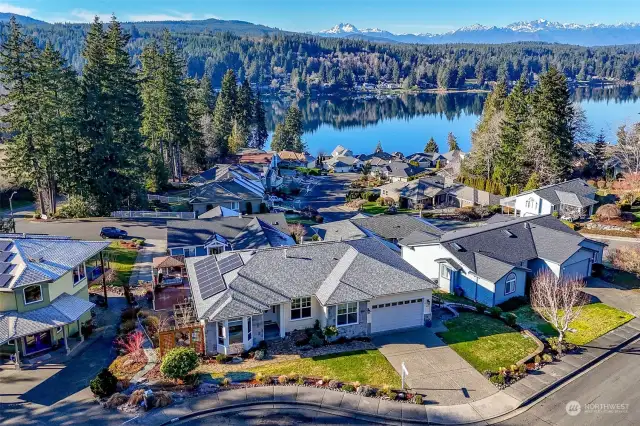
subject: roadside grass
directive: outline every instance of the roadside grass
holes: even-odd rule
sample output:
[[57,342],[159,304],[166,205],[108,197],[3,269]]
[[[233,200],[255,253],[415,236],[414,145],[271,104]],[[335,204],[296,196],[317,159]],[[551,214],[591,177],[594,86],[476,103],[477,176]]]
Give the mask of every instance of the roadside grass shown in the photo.
[[480,372],[487,370],[496,371],[501,367],[508,367],[521,359],[534,352],[537,347],[536,343],[530,338],[525,337],[501,321],[486,315],[468,312],[461,312],[459,317],[444,322],[449,331],[440,333],[439,336],[456,352]]
[[299,359],[268,364],[243,371],[205,374],[205,378],[209,377],[215,380],[219,380],[224,377],[228,377],[234,380],[252,380],[256,373],[271,376],[275,376],[296,374],[301,376],[319,378],[326,376],[333,380],[337,380],[345,383],[357,381],[363,384],[379,387],[387,385],[398,389],[401,385],[400,377],[384,356],[377,350],[363,350]]
[[109,285],[118,286],[122,286],[126,283],[128,283],[138,254],[138,250],[131,248],[123,247],[119,241],[114,241],[103,253],[106,268],[110,268],[116,272],[116,279]]
[[[579,345],[584,345],[618,327],[634,318],[634,316],[599,302],[587,305],[583,308],[579,317],[568,326],[576,332],[568,332],[565,338],[567,342]],[[517,323],[526,328],[535,329],[546,337],[553,337],[557,336],[557,332],[554,327],[542,318],[528,305],[519,308],[513,312],[517,317]]]

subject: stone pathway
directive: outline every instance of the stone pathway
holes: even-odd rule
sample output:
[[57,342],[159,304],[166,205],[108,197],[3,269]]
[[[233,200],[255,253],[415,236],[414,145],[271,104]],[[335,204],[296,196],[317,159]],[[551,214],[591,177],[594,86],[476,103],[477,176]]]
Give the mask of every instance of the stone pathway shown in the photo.
[[152,264],[153,258],[160,256],[165,255],[167,249],[165,240],[152,239],[145,241],[145,245],[138,253],[130,278],[129,283],[132,287],[137,286],[139,281],[143,281],[148,282],[152,281]]

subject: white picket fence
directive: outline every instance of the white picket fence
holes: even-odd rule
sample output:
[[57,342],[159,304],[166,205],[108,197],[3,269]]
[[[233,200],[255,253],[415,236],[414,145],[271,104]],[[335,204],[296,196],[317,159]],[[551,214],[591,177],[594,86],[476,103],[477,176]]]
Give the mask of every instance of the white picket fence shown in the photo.
[[181,197],[164,196],[158,195],[148,194],[147,197],[148,197],[148,201],[159,201],[159,202],[168,204],[171,203],[179,203],[189,201],[189,198]]
[[195,219],[195,212],[183,212],[141,211],[115,211],[111,213],[111,217],[118,218],[163,218],[186,219]]

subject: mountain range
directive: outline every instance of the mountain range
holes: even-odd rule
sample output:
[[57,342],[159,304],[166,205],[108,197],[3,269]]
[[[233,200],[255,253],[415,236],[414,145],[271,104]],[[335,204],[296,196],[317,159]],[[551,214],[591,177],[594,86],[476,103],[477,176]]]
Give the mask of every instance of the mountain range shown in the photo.
[[359,29],[351,23],[342,23],[331,28],[314,34],[325,37],[353,38],[365,40],[407,43],[433,44],[450,43],[504,43],[524,41],[530,41],[571,44],[588,46],[630,44],[640,43],[640,23],[625,23],[613,25],[601,24],[580,24],[552,22],[544,19],[516,22],[504,27],[488,26],[477,24],[441,34],[422,33],[414,34],[397,34],[377,28]]

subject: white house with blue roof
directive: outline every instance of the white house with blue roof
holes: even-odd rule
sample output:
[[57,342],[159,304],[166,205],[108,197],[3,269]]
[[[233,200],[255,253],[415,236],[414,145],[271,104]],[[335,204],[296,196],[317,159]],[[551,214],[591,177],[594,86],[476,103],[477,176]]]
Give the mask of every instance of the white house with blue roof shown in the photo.
[[82,324],[91,318],[90,310],[94,305],[89,300],[86,262],[107,247],[110,243],[102,241],[85,241],[73,240],[67,237],[15,234],[0,234],[0,352],[13,355],[19,360],[21,356],[30,356],[62,345],[69,351],[69,338],[77,332],[79,341],[85,340],[80,332]]

